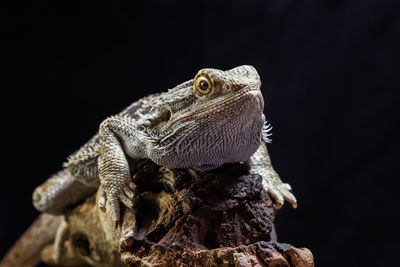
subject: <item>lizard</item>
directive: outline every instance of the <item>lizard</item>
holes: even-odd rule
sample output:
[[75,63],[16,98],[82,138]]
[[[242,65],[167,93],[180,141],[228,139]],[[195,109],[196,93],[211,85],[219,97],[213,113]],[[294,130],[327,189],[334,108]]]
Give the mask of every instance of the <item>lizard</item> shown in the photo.
[[269,141],[271,126],[265,121],[264,108],[264,101],[261,90],[261,80],[255,68],[249,65],[244,65],[225,71],[209,68],[200,70],[194,78],[178,85],[166,92],[147,96],[135,102],[118,114],[107,118],[100,124],[99,131],[77,151],[70,156],[64,165],[65,169],[56,174],[33,192],[33,204],[40,212],[59,214],[63,212],[65,208],[78,202],[94,192],[101,183],[102,194],[97,205],[104,211],[108,200],[113,223],[117,224],[120,219],[120,203],[129,208],[133,207],[134,185],[132,181],[127,158],[138,159],[150,159],[157,164],[171,168],[194,168],[201,171],[213,170],[226,163],[247,161],[250,166],[250,171],[261,175],[264,188],[275,199],[275,208],[279,209],[283,204],[285,199],[291,203],[293,207],[297,207],[297,200],[291,192],[290,185],[282,182],[272,166],[265,143]]
[[[249,166],[249,172],[261,175],[263,187],[273,200],[275,209],[280,209],[286,199],[296,209],[297,202],[289,184],[283,183],[272,166],[266,144],[270,142],[271,127],[266,121],[264,113],[264,101],[261,89],[261,80],[255,68],[249,65],[244,65],[225,71],[209,68],[201,69],[193,79],[180,84],[166,92],[149,95],[133,103],[118,114],[107,118],[100,124],[98,132],[85,144],[68,158],[61,171],[52,176],[34,190],[32,198],[34,207],[45,214],[61,215],[70,207],[82,201],[94,193],[99,187],[102,192],[97,205],[105,212],[107,201],[112,220],[115,226],[120,222],[120,204],[132,209],[135,185],[131,177],[128,159],[149,159],[159,165],[171,168],[191,168],[203,171],[209,171],[217,168],[225,163],[244,162]],[[53,229],[53,233],[56,237],[62,235],[62,230]],[[11,263],[13,255],[9,253],[6,257]],[[40,231],[36,231],[34,226],[30,232]]]

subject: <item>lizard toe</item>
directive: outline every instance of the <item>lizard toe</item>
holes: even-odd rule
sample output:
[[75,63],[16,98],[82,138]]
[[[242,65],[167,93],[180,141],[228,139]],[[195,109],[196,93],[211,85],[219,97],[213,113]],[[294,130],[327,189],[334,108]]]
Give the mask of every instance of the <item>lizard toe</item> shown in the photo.
[[126,186],[123,190],[127,197],[131,200],[132,200],[134,196],[134,192],[131,188],[130,186]]
[[133,202],[131,198],[127,196],[124,192],[122,192],[119,194],[119,198],[123,204],[127,207],[131,209],[133,209]]
[[119,222],[120,216],[120,208],[119,199],[116,197],[112,196],[108,198],[108,199],[110,206],[110,211],[112,220],[114,224],[114,227],[118,227],[117,226]]
[[290,185],[291,184],[285,183],[283,183],[279,185],[279,187],[282,191],[282,188],[284,190],[291,191],[292,189]]
[[100,209],[102,212],[106,212],[106,195],[104,191],[102,191],[98,201],[98,205]]
[[135,190],[136,189],[136,185],[131,181],[130,181],[127,183],[130,189]]
[[285,200],[286,200],[290,203],[291,203],[293,208],[297,208],[297,201],[295,196],[289,191],[282,191],[282,194]]
[[291,191],[291,187],[290,185],[286,183],[281,183],[278,188],[284,199],[291,203],[293,208],[297,208],[297,201],[295,197]]
[[284,199],[280,191],[273,187],[269,188],[268,192],[272,197],[275,201],[274,208],[278,210],[278,209],[282,208],[282,207],[284,203]]

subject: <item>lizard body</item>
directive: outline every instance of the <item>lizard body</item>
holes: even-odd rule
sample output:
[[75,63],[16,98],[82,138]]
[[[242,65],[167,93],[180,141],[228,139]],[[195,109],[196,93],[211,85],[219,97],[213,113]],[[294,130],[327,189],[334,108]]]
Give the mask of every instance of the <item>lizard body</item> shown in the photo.
[[194,79],[185,82],[166,92],[149,96],[136,101],[120,113],[106,119],[100,124],[99,132],[76,152],[70,156],[64,165],[65,169],[54,176],[36,189],[33,195],[33,204],[39,211],[57,214],[62,213],[67,207],[75,204],[94,192],[101,183],[103,192],[98,204],[103,211],[108,200],[112,219],[116,225],[120,218],[120,202],[131,209],[135,186],[132,182],[128,159],[150,159],[160,165],[172,168],[195,168],[202,171],[212,170],[226,163],[248,161],[252,172],[262,175],[264,188],[276,201],[275,207],[280,208],[286,198],[296,208],[296,200],[290,191],[290,185],[283,183],[272,167],[265,144],[268,140],[269,130],[263,113],[264,103],[260,89],[261,83],[258,73],[252,66],[245,65],[226,71],[214,69],[201,69]]

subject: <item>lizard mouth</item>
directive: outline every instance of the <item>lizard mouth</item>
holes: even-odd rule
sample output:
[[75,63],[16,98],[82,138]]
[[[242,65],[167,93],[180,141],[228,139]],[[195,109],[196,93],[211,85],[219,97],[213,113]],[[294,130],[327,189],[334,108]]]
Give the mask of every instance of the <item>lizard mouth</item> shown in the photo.
[[228,106],[242,98],[248,95],[252,95],[257,98],[259,105],[260,110],[262,113],[263,107],[263,99],[259,88],[257,87],[250,87],[243,90],[227,99],[217,102],[213,104],[195,112],[193,112],[181,118],[179,121],[185,121],[190,118],[197,115],[207,113],[209,112],[225,106]]
[[217,109],[224,106],[228,106],[233,103],[245,96],[248,95],[253,95],[257,97],[259,101],[260,100],[259,96],[261,95],[259,89],[257,88],[248,88],[244,90],[243,90],[239,93],[225,100],[220,101],[214,104],[204,108],[196,112],[191,113],[189,116],[193,116],[199,114],[201,114],[207,112],[211,110]]

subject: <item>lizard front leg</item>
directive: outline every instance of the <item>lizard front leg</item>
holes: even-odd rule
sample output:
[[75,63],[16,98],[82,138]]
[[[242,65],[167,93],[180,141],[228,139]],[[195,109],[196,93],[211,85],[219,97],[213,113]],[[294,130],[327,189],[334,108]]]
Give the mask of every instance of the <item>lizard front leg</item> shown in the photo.
[[100,182],[102,186],[102,195],[99,200],[99,206],[101,210],[105,211],[105,205],[108,200],[110,207],[110,211],[113,222],[117,225],[120,218],[120,201],[129,208],[133,207],[134,190],[135,186],[132,181],[130,173],[129,166],[126,156],[127,154],[134,158],[145,158],[145,148],[142,141],[144,137],[142,132],[138,130],[138,124],[132,118],[125,116],[114,116],[105,120],[101,123],[99,131],[100,139],[100,147],[98,163],[98,169]]
[[293,208],[297,208],[297,201],[295,197],[291,191],[291,186],[287,183],[283,183],[275,171],[272,166],[266,146],[263,141],[260,146],[256,152],[252,156],[249,160],[250,168],[250,172],[253,173],[258,174],[262,176],[262,183],[264,188],[270,195],[275,201],[274,209],[280,209],[283,205],[285,199],[292,204]]

